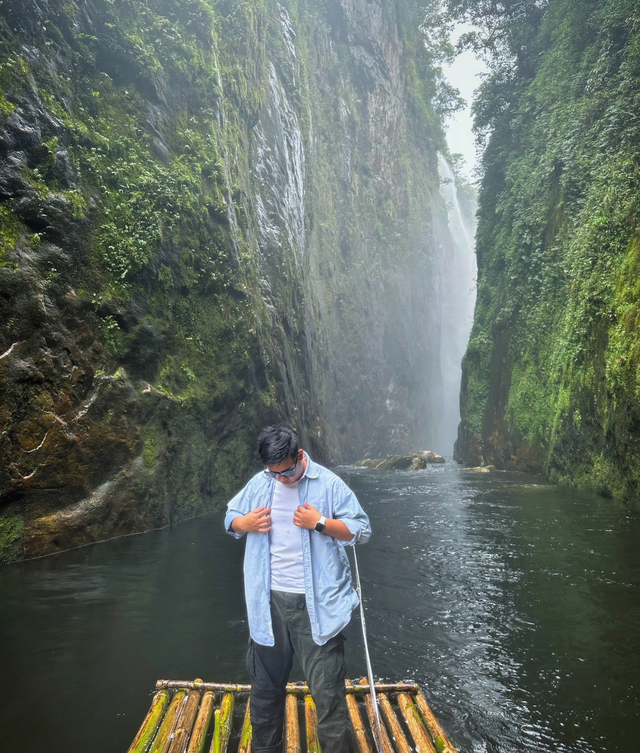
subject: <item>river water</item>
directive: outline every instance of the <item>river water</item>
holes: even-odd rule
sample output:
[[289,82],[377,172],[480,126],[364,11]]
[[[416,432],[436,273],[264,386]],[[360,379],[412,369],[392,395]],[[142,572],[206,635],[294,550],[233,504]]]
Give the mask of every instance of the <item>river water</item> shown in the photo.
[[[374,673],[382,678],[418,680],[459,751],[638,751],[640,732],[640,517],[637,511],[589,493],[554,486],[521,474],[473,474],[449,464],[412,472],[380,472],[343,468],[338,470],[357,493],[372,520],[375,535],[359,552]],[[0,568],[0,749],[5,753],[113,753],[126,751],[149,704],[149,694],[158,678],[248,681],[243,661],[247,637],[241,575],[243,544],[224,534],[219,513],[165,530],[121,539],[43,559]],[[358,621],[348,628],[348,674],[354,678],[365,672]]]

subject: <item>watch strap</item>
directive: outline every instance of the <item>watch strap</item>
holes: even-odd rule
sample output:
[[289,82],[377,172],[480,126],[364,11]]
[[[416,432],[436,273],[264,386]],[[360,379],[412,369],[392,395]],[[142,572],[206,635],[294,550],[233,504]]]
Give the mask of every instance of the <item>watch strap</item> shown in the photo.
[[321,516],[320,520],[315,524],[314,530],[320,533],[322,533],[324,530],[326,523],[326,518],[325,516]]

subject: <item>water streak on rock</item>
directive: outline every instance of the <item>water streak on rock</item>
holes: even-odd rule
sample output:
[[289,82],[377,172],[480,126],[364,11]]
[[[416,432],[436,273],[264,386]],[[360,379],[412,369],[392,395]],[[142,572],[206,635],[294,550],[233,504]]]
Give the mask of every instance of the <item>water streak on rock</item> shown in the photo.
[[258,183],[257,202],[261,246],[282,248],[284,241],[294,252],[296,260],[300,261],[304,258],[305,242],[305,158],[302,134],[297,116],[289,102],[284,88],[278,78],[274,65],[269,65],[269,98],[265,115],[255,129],[255,147],[257,160],[254,172]]

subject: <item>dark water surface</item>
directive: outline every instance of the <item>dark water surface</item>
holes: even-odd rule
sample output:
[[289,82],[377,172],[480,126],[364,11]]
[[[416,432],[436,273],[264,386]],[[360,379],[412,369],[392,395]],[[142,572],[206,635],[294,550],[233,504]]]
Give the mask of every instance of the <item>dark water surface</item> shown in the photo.
[[[418,680],[460,751],[640,751],[640,519],[638,511],[584,492],[554,487],[536,478],[513,474],[476,475],[448,465],[415,472],[379,472],[339,469],[371,516],[375,535],[369,544],[359,549],[374,672],[384,678]],[[242,544],[223,534],[221,513],[163,531],[117,540],[40,560],[0,568],[0,750],[4,753],[111,753],[126,751],[148,707],[151,692],[157,678],[247,681],[244,659],[247,631],[241,581]],[[348,659],[350,677],[364,672],[358,621],[349,626]]]

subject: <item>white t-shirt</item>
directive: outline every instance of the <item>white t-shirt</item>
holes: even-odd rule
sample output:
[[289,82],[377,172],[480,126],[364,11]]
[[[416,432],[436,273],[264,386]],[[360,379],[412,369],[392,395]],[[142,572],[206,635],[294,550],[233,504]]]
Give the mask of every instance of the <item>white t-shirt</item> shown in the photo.
[[302,555],[302,530],[293,524],[293,515],[299,504],[298,489],[299,483],[303,483],[302,478],[298,483],[286,485],[276,480],[271,512],[270,551],[271,573],[271,590],[298,593],[305,593],[303,560]]

